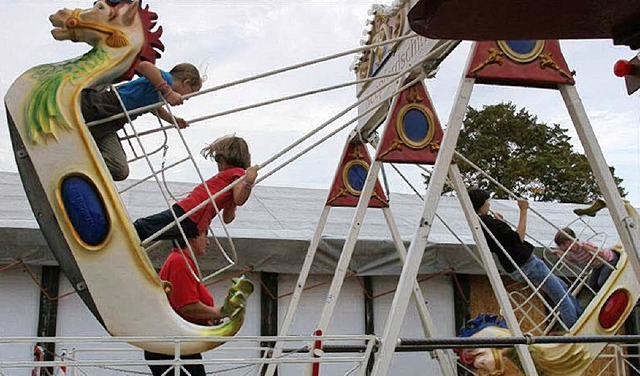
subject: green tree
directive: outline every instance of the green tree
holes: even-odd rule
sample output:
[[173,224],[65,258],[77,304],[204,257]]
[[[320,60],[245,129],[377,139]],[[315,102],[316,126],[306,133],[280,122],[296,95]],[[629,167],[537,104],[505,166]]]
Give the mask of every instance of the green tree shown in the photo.
[[[520,196],[537,201],[553,201],[567,203],[588,203],[601,196],[600,191],[586,157],[582,154],[574,152],[567,131],[557,124],[550,125],[538,122],[537,117],[530,114],[523,108],[518,111],[512,102],[486,106],[481,111],[469,107],[458,143],[457,150],[472,162],[510,190]],[[496,198],[507,198],[507,193],[491,184],[485,177],[469,165],[457,159],[465,183],[469,186],[476,186],[496,191]],[[626,196],[625,190],[621,187],[622,179],[615,176],[613,167],[610,168],[622,197]]]

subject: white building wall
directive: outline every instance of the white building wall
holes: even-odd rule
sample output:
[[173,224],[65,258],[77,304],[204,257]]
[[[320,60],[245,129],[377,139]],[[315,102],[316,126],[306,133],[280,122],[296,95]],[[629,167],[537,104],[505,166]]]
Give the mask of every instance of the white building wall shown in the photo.
[[[342,287],[337,305],[334,311],[333,317],[326,334],[347,334],[360,335],[364,333],[364,305],[363,292],[356,279],[347,279]],[[310,276],[305,286],[313,286],[320,283],[325,283],[317,287],[304,291],[294,320],[289,335],[311,335],[317,327],[327,295],[331,281],[332,276]],[[320,375],[343,375],[356,364],[322,364],[320,371]],[[279,278],[279,296],[293,291],[298,275],[281,274]],[[279,376],[303,375],[304,365],[279,365]],[[278,316],[280,328],[290,302],[290,296],[278,299]],[[301,342],[296,343],[287,343],[286,348],[299,348],[307,344]]]
[[[0,273],[0,294],[4,302],[0,306],[1,336],[32,337],[36,335],[39,303],[39,288],[21,269],[10,269]],[[107,333],[89,311],[76,293],[58,300],[57,337],[109,337]],[[327,334],[348,334],[359,335],[364,333],[364,293],[356,279],[348,279],[344,284]],[[453,285],[448,277],[437,277],[421,284],[433,317],[438,324],[436,329],[441,336],[454,336]],[[313,333],[319,320],[332,276],[310,276],[307,286],[322,284],[304,292],[290,335],[306,335]],[[79,360],[112,359],[143,360],[142,350],[126,344],[73,343],[68,341],[58,344],[56,351],[59,355],[63,351]],[[438,363],[421,353],[404,353],[395,355],[390,374],[407,375],[439,375]],[[257,288],[248,301],[247,314],[240,336],[258,336],[260,332],[260,296],[262,292],[256,275],[250,275]],[[205,359],[214,359],[246,357],[256,359],[260,354],[257,343],[228,344],[203,354]],[[71,366],[66,374],[101,376],[123,375],[130,371],[148,373],[147,367],[113,367],[86,367],[74,370]],[[31,360],[33,344],[0,346],[0,361],[20,361]],[[374,299],[375,332],[381,336],[392,299],[393,292]],[[422,337],[422,327],[415,307],[411,305],[402,328],[401,337]],[[236,370],[224,372],[225,375],[257,374],[258,366],[244,367],[233,364],[207,365],[207,372],[221,371],[237,367]],[[398,277],[373,277],[374,296],[395,289]],[[320,374],[343,375],[356,364],[322,364]],[[297,279],[297,275],[280,275],[278,294],[282,295],[292,291]],[[222,304],[230,282],[225,281],[209,287],[217,304]],[[300,375],[305,367],[301,365],[280,365],[280,376]],[[290,295],[278,300],[279,327],[281,325],[290,301]],[[0,369],[0,370],[10,376],[29,376],[32,369]],[[62,275],[60,289],[61,295],[73,290],[68,282]],[[298,348],[304,346],[303,342],[287,344],[286,348]],[[39,276],[40,268],[32,268]],[[135,302],[122,302],[129,305]]]
[[[59,300],[58,308],[57,327],[58,337],[110,337],[109,333],[103,328],[78,295],[74,293]],[[79,361],[88,360],[139,360],[143,359],[141,350],[133,346],[120,343],[78,343],[65,341],[58,344],[56,350],[59,355],[65,353],[70,357]],[[147,367],[131,367],[118,366],[114,367],[69,367],[67,373],[73,375],[120,376],[132,370],[138,372],[149,372]],[[60,295],[73,291],[72,286],[63,274],[60,283]],[[124,304],[135,304],[135,302],[120,302]]]
[[[450,277],[438,277],[420,283],[420,287],[427,302],[427,306],[436,326],[436,336],[449,337],[455,336],[454,296],[453,285]],[[401,375],[405,376],[418,375],[441,375],[438,361],[430,359],[427,353],[395,353],[388,375]],[[416,308],[412,298],[399,337],[406,338],[424,338],[423,328]],[[393,292],[374,299],[374,312],[375,330],[378,335],[382,335],[393,298]],[[397,284],[398,276],[378,277],[373,279],[374,296],[380,294],[394,290]]]
[[[14,267],[0,272],[0,337],[34,337],[37,333],[40,289],[20,267]],[[4,362],[12,362],[32,360],[34,343],[28,344],[0,344],[0,359]],[[13,375],[31,375],[31,369],[25,368],[0,368],[0,374]],[[41,267],[29,267],[38,279],[41,272]]]

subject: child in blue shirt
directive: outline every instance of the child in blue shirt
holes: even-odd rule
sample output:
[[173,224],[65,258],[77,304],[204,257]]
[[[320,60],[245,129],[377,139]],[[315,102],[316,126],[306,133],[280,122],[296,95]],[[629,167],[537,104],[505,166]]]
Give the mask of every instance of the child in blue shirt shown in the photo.
[[[178,64],[169,72],[162,71],[150,62],[143,61],[136,67],[136,72],[140,77],[115,88],[128,112],[129,111],[160,102],[163,96],[169,104],[173,106],[183,104],[182,96],[199,91],[202,85],[202,80],[197,68],[191,64],[186,63]],[[118,137],[117,133],[127,122],[126,116],[109,122],[90,127],[90,131],[114,180],[118,181],[126,179],[129,174],[126,154]],[[86,123],[106,118],[124,112],[115,92],[106,88],[87,88],[82,91],[81,98],[81,107],[83,116]],[[158,107],[155,111],[161,119],[173,123],[171,116],[168,111]],[[177,127],[185,128],[189,125],[184,119],[176,117]],[[133,119],[142,114],[137,114],[129,116]]]

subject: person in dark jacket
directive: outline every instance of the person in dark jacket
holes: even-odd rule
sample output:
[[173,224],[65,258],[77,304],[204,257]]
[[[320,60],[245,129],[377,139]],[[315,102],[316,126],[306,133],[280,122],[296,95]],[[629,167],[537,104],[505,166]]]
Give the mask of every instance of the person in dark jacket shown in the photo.
[[525,240],[527,220],[528,201],[523,199],[518,200],[518,205],[520,212],[518,224],[515,231],[504,221],[502,215],[496,212],[490,213],[490,194],[484,190],[477,188],[472,188],[468,192],[475,211],[484,225],[483,232],[487,241],[490,251],[498,256],[499,262],[510,277],[519,282],[526,282],[525,277],[536,287],[543,285],[539,288],[549,297],[553,306],[557,307],[561,319],[568,328],[572,327],[583,309],[574,296],[567,292],[567,285],[558,277],[553,274],[544,262],[533,253],[534,246]]

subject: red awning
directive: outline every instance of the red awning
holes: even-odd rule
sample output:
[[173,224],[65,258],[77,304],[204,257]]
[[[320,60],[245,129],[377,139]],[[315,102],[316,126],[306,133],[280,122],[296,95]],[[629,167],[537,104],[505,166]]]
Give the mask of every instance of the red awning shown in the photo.
[[519,40],[542,39],[613,39],[616,44],[627,45],[634,49],[640,48],[640,0],[487,0],[483,1],[471,0],[419,0],[409,13],[409,21],[412,29],[418,34],[435,39],[472,40]]

